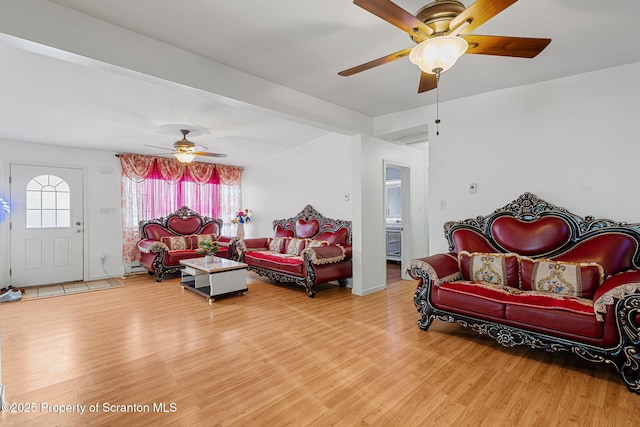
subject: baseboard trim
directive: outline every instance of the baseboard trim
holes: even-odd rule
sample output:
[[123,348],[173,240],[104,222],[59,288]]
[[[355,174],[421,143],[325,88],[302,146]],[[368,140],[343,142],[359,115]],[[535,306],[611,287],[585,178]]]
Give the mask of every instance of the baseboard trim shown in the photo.
[[386,290],[386,284],[382,284],[371,288],[368,288],[360,293],[354,292],[353,293],[360,296],[364,296],[377,292],[381,291]]

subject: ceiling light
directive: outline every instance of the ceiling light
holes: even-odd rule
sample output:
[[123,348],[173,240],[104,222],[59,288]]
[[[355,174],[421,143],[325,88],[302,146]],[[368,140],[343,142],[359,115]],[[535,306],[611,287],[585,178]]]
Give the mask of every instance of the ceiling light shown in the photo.
[[188,152],[175,152],[174,155],[179,162],[184,163],[189,163],[191,162],[195,159],[196,155],[192,153]]
[[424,41],[413,48],[409,56],[410,61],[419,67],[423,72],[431,74],[439,74],[451,68],[461,56],[465,53],[468,48],[468,43],[463,38],[455,36],[438,36]]

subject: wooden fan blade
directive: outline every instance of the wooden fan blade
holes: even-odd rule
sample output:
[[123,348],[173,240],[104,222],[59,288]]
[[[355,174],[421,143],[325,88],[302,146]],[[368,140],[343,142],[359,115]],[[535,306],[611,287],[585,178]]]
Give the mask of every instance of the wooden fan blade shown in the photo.
[[437,78],[435,74],[431,74],[423,72],[421,74],[419,86],[418,93],[422,93],[437,88]]
[[[449,25],[450,30],[450,35],[466,34],[471,32],[478,27],[517,1],[518,0],[478,0],[452,20]],[[468,21],[469,25],[461,25]]]
[[466,52],[469,54],[478,54],[504,56],[513,57],[532,58],[538,55],[551,41],[551,39],[539,38],[530,38],[497,36],[474,35],[467,35],[462,37],[469,43],[469,47]]
[[226,158],[227,156],[227,154],[220,153],[204,152],[193,152],[194,155],[200,156],[217,157],[222,158]]
[[385,0],[354,0],[354,4],[366,10],[384,20],[401,29],[410,35],[415,37],[419,42],[425,39],[434,31],[413,15],[391,1]]
[[342,76],[349,76],[375,67],[381,65],[388,63],[409,55],[412,49],[411,47],[406,49],[402,50],[386,56],[368,62],[346,70],[337,73]]

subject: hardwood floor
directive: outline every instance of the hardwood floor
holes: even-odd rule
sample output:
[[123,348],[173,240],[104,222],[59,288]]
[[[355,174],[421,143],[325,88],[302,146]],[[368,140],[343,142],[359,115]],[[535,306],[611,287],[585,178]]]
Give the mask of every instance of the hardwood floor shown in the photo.
[[[272,426],[276,425],[475,426],[636,426],[640,417],[640,396],[628,392],[612,368],[583,361],[570,354],[553,354],[526,348],[507,348],[456,325],[435,321],[428,333],[417,328],[418,315],[411,301],[416,282],[399,280],[398,268],[390,270],[388,290],[360,298],[335,285],[322,285],[315,299],[308,298],[302,287],[269,284],[251,273],[247,294],[218,299],[210,307],[204,298],[181,288],[176,278],[157,283],[146,274],[125,279],[125,287],[104,291],[3,304],[0,308],[0,325],[2,332],[2,372],[7,402],[16,405],[35,404],[35,413],[0,413],[1,425],[75,425]],[[68,405],[71,412],[56,414],[53,405]],[[70,405],[85,405],[83,415]]]

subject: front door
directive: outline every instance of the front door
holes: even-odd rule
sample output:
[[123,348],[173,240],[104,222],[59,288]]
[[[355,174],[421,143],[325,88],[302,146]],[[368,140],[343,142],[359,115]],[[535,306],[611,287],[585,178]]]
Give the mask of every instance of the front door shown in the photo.
[[83,280],[84,261],[83,256],[84,233],[83,196],[83,169],[19,164],[10,164],[11,213],[10,236],[10,281],[13,286],[30,286]]

